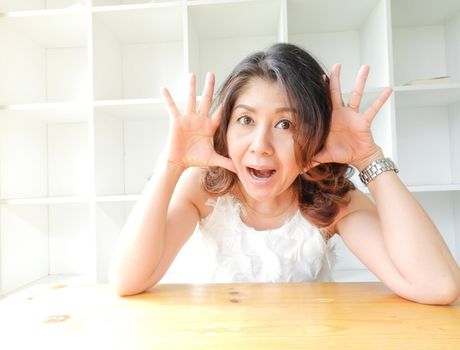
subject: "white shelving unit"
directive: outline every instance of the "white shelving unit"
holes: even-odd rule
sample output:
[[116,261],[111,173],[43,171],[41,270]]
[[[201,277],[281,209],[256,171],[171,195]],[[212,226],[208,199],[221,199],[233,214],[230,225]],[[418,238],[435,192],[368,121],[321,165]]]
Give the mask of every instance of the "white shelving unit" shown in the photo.
[[[165,0],[151,1],[135,0],[0,0],[0,296],[34,283],[65,280],[105,282],[113,247],[129,213],[143,189],[165,142],[169,120],[160,96],[160,86],[168,86],[176,99],[183,100],[186,72],[197,72],[199,92],[202,88],[206,71],[215,71],[218,85],[243,56],[277,42],[291,42],[306,48],[328,68],[337,62],[342,63],[342,86],[345,96],[349,93],[359,66],[366,63],[372,65],[363,108],[386,86],[392,86],[395,93],[376,118],[374,128],[376,141],[398,164],[402,178],[439,227],[452,252],[460,261],[460,3],[456,0],[418,0],[416,9],[410,0]],[[374,276],[345,248],[339,237],[333,237],[337,247],[338,262],[334,275],[337,281],[375,280]],[[188,280],[181,272],[181,261],[193,261],[193,238],[163,281]],[[441,84],[404,85],[409,81],[449,75],[451,81]]]

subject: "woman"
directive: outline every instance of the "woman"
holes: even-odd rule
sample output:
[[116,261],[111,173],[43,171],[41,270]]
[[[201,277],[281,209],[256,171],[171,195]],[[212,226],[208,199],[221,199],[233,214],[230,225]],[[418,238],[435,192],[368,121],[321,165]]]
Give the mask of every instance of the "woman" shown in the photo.
[[[208,74],[201,104],[196,109],[195,76],[190,74],[189,93],[185,113],[179,111],[167,89],[162,90],[171,118],[171,126],[166,149],[140,199],[128,220],[120,238],[111,271],[111,281],[120,295],[136,294],[152,287],[161,279],[179,251],[194,231],[197,222],[215,258],[210,282],[270,282],[323,280],[331,262],[328,240],[335,233],[339,234],[347,246],[379,279],[400,296],[420,303],[450,304],[460,296],[460,271],[436,227],[397,176],[395,166],[375,143],[371,131],[371,122],[392,92],[386,88],[367,111],[360,112],[359,108],[369,69],[367,65],[360,69],[348,103],[344,106],[339,81],[340,65],[334,65],[329,79],[316,60],[300,48],[290,44],[276,44],[266,50],[249,56],[236,66],[219,91],[216,111],[210,116],[214,87],[214,75]],[[357,169],[363,182],[367,184],[375,205],[348,180],[349,164]]]

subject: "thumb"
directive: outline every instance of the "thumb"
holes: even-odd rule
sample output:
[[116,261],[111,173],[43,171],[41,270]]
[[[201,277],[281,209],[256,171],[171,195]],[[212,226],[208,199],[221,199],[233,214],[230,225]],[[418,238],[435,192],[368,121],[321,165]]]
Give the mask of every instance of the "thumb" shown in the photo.
[[310,170],[322,164],[322,162],[320,162],[315,159],[313,159],[310,165],[304,168],[303,167],[303,172],[306,173]]
[[321,164],[322,163],[326,163],[331,162],[329,153],[325,148],[316,154],[312,161],[312,166],[315,167]]

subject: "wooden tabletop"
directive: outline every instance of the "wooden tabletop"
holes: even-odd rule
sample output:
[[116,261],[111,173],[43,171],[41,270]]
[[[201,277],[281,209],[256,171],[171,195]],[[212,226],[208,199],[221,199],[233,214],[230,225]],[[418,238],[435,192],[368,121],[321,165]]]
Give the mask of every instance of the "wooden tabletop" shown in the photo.
[[0,301],[0,345],[5,349],[156,349],[383,349],[460,349],[460,302],[450,306],[432,306],[419,304],[405,300],[396,296],[380,283],[306,283],[300,284],[232,284],[210,285],[158,285],[149,292],[130,297],[120,298],[108,285],[86,286],[54,285],[27,290]]

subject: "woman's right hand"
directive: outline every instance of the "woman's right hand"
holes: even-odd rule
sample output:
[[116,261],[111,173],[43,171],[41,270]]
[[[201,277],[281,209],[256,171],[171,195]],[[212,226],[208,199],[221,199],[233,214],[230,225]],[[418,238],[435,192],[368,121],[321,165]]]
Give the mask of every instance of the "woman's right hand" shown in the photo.
[[216,166],[225,168],[236,173],[236,169],[231,159],[218,154],[214,149],[213,142],[213,137],[221,121],[222,113],[222,109],[220,105],[213,115],[209,117],[209,113],[211,108],[214,89],[215,79],[213,73],[208,73],[200,105],[196,109],[196,78],[194,74],[189,74],[189,82],[188,97],[184,114],[180,112],[166,87],[162,89],[162,94],[167,107],[171,123],[168,140],[167,158],[169,162],[185,169],[189,167],[206,167]]

